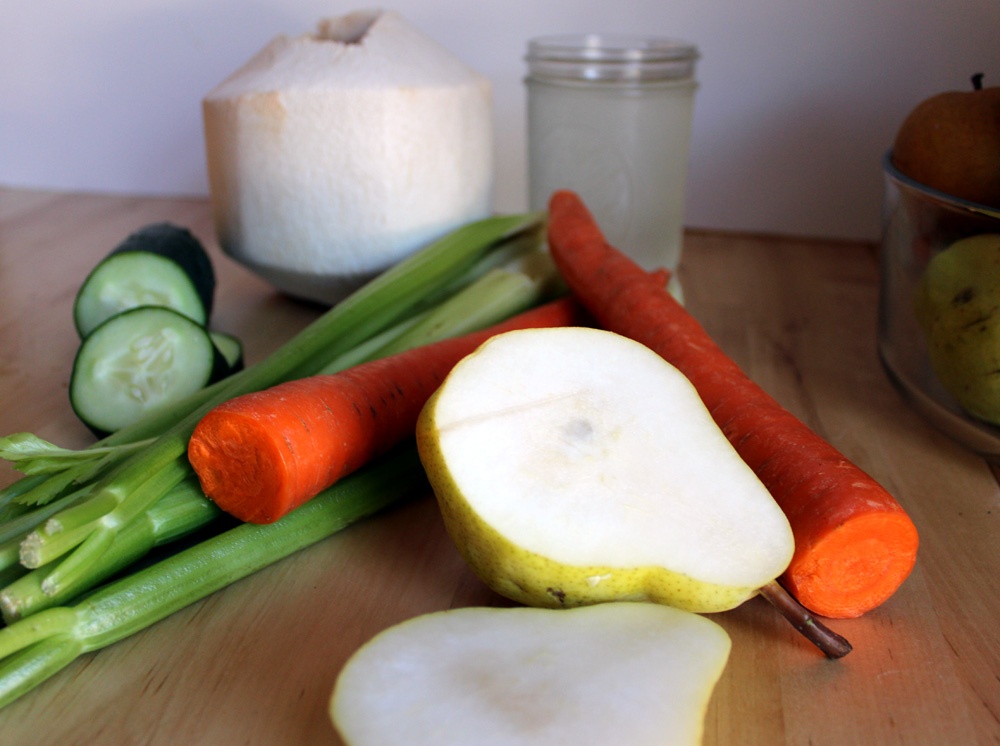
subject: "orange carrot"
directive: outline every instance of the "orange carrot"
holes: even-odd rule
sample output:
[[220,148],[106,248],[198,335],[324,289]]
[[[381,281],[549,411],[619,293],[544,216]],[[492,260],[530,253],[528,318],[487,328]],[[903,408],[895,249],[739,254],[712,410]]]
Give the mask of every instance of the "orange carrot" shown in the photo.
[[671,277],[671,272],[664,268],[658,268],[650,272],[651,279],[665,287],[667,287]]
[[621,252],[608,245],[587,208],[575,193],[563,190],[551,196],[548,240],[553,259],[570,288],[600,326],[645,344],[684,373],[695,386],[716,422],[786,513],[795,535],[796,550],[781,583],[805,606],[819,615],[840,618],[857,617],[888,599],[909,574],[915,562],[918,543],[917,529],[898,502],[878,483],[764,392],[720,349],[698,322],[652,277]]
[[415,348],[331,375],[318,375],[281,384],[261,392],[239,396],[210,410],[196,427],[189,442],[188,456],[206,495],[223,510],[244,521],[254,523],[272,523],[357,468],[413,434],[419,410],[454,365],[494,334],[520,328],[562,326],[583,323],[583,311],[575,301],[566,297],[521,314],[485,330]]

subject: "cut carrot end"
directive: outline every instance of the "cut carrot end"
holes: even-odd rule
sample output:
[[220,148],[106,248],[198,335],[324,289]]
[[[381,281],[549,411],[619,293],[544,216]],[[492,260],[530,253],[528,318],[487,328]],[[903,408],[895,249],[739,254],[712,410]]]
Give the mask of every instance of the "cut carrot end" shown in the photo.
[[880,605],[890,597],[909,575],[914,565],[918,541],[917,531],[909,517],[903,512],[872,512],[853,517],[812,545],[798,550],[783,578],[790,592],[806,607],[814,613],[830,618],[855,618]]
[[287,512],[289,499],[283,485],[288,483],[286,463],[263,424],[249,417],[215,411],[206,415],[196,428],[189,442],[188,457],[197,475],[204,493],[224,511],[242,521],[253,523],[272,523]]

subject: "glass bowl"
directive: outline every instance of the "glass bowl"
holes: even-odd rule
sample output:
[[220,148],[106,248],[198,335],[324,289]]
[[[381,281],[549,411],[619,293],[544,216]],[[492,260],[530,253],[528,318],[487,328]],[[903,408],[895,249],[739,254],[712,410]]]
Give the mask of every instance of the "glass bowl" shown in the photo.
[[952,197],[909,179],[893,166],[890,151],[883,159],[885,195],[883,209],[883,233],[880,256],[881,267],[878,321],[878,350],[881,361],[891,381],[913,408],[932,424],[956,440],[995,463],[1000,464],[1000,428],[971,416],[964,411],[938,380],[931,368],[925,338],[914,313],[914,296],[919,279],[931,258],[959,239],[983,233],[1000,233],[1000,211]]

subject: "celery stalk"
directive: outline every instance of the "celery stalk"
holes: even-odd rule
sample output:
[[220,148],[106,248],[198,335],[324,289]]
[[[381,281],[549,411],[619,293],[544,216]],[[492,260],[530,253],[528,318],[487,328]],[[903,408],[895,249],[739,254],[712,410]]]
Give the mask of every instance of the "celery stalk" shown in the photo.
[[39,474],[40,475],[31,475],[23,477],[4,488],[0,492],[0,516],[11,517],[15,514],[12,511],[19,503],[21,497],[26,493],[39,486],[47,480],[47,476]]
[[488,327],[535,305],[545,297],[546,287],[537,280],[524,273],[497,268],[485,275],[479,280],[458,293],[439,307],[435,313],[424,316],[405,334],[388,342],[377,350],[371,357],[385,357],[416,347],[432,343],[446,337],[459,336]]
[[411,443],[347,477],[274,524],[264,525],[242,524],[95,591],[74,606],[49,608],[0,630],[0,707],[10,703],[69,664],[83,653],[103,648],[151,625],[178,610],[250,574],[328,536],[411,495],[427,489],[419,459]]
[[153,549],[188,535],[206,526],[223,513],[205,497],[195,477],[192,473],[145,512],[122,529],[110,550],[104,553],[86,578],[64,587],[55,595],[46,594],[42,585],[47,572],[44,567],[28,572],[8,584],[0,593],[0,612],[7,624],[46,608],[66,603],[81,593],[91,589],[145,556]]
[[70,493],[58,499],[12,517],[0,526],[0,542],[6,541],[15,537],[22,539],[33,529],[58,512],[79,502],[86,498],[86,490],[82,489]]
[[19,560],[20,538],[16,537],[0,544],[0,573],[6,572],[19,565]]
[[[67,464],[65,468],[60,471],[48,474],[35,474],[24,477],[8,487],[17,494],[12,500],[25,505],[42,505],[65,494],[85,476],[93,473],[90,462]],[[97,460],[103,463],[102,459]]]
[[531,235],[534,242],[540,238],[541,215],[494,217],[464,226],[384,273],[319,318],[264,361],[228,378],[218,395],[197,407],[145,448],[121,461],[92,487],[92,496],[66,514],[53,515],[30,548],[29,557],[52,559],[48,545],[67,557],[45,578],[47,592],[56,593],[62,585],[78,581],[107,549],[121,525],[153,504],[165,491],[139,489],[153,475],[184,456],[189,435],[202,416],[220,402],[241,394],[262,389],[295,376],[309,375],[322,369],[333,358],[377,334],[421,306],[429,294],[469,274],[483,258],[513,238]]
[[19,564],[14,564],[0,569],[0,587],[5,587],[17,582],[30,571]]
[[458,336],[485,328],[526,310],[550,296],[551,292],[545,281],[547,277],[535,277],[522,272],[500,267],[491,270],[434,308],[405,321],[388,331],[369,340],[335,359],[321,369],[318,374],[332,374],[361,363],[450,337]]
[[[41,528],[29,534],[21,544],[21,561],[26,567],[35,568],[47,563],[63,554],[62,539],[84,529],[87,540],[97,537],[106,542],[119,528],[141,512],[129,513],[123,501],[116,501],[112,495],[100,491],[97,495],[59,512],[45,522]],[[131,497],[135,498],[129,505],[146,504],[146,508],[180,483],[191,471],[184,459],[176,458],[165,464],[163,468],[151,471],[147,478],[136,486]],[[59,569],[68,574],[70,563],[64,563]]]

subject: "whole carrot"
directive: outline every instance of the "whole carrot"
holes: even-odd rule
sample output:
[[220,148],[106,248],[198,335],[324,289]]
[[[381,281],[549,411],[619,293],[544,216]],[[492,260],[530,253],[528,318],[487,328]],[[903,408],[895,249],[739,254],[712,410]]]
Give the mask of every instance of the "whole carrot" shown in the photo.
[[718,424],[744,460],[752,468],[788,516],[797,546],[782,583],[802,604],[817,614],[838,618],[857,617],[888,599],[908,576],[915,562],[918,543],[917,529],[901,506],[883,487],[784,408],[744,374],[688,312],[658,282],[621,252],[608,245],[583,201],[572,191],[560,191],[550,197],[549,244],[554,261],[573,293],[602,327],[629,337],[653,349],[690,379]]
[[264,391],[239,396],[212,409],[198,423],[189,442],[188,456],[206,495],[223,510],[244,521],[259,524],[272,523],[345,476],[413,434],[419,412],[446,374],[459,360],[495,334],[519,328],[561,326],[582,323],[582,308],[568,297],[528,311],[482,331],[412,349],[329,375],[318,375],[283,383]]

